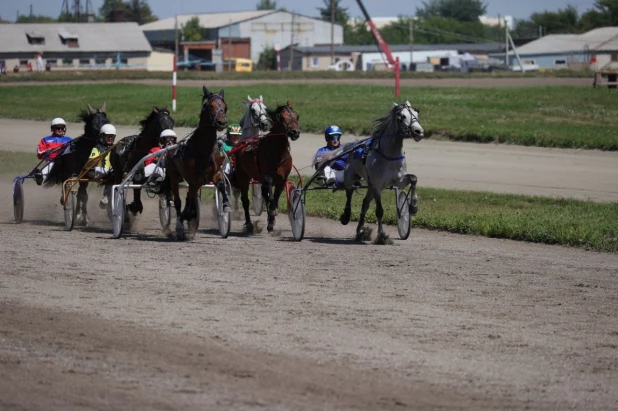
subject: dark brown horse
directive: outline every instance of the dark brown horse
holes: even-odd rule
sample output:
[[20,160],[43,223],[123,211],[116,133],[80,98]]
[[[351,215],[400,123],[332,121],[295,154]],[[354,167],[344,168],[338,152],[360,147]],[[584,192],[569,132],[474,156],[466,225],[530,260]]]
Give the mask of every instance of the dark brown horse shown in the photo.
[[[114,172],[114,184],[118,184],[122,182],[126,173],[132,170],[135,165],[144,157],[148,154],[151,149],[159,145],[159,137],[162,131],[166,129],[173,129],[174,122],[167,107],[161,108],[153,107],[149,115],[140,122],[141,132],[137,135],[129,136],[122,139],[120,144],[111,152],[110,159]],[[134,200],[126,207],[135,215],[143,211],[143,206],[141,200],[141,189],[134,189]],[[137,173],[133,181],[137,184],[142,184],[146,181],[143,172],[138,177]]]
[[[197,229],[198,193],[203,185],[213,182],[222,195],[225,213],[230,211],[230,204],[219,163],[214,161],[213,154],[219,151],[217,143],[217,134],[225,129],[227,125],[227,105],[224,99],[224,92],[223,88],[219,93],[211,93],[204,85],[203,90],[202,107],[198,127],[186,141],[179,144],[179,147],[168,153],[166,164],[166,176],[169,180],[171,191],[174,197],[174,204],[177,216],[176,231],[178,239],[185,239],[183,222],[186,220],[190,231]],[[184,210],[181,214],[181,203],[179,189],[179,185],[183,179],[188,183],[189,187]]]
[[268,206],[268,222],[267,229],[269,233],[273,231],[280,196],[284,189],[293,165],[288,137],[294,142],[300,137],[299,116],[288,101],[285,105],[278,105],[275,111],[267,110],[268,114],[273,121],[273,125],[270,132],[256,142],[236,153],[235,185],[241,192],[241,198],[245,215],[245,230],[249,233],[253,232],[253,225],[250,220],[249,209],[249,199],[248,195],[251,178],[262,183],[262,195]]
[[[79,174],[88,160],[92,150],[96,144],[99,133],[102,126],[109,123],[106,112],[106,104],[104,103],[100,108],[95,109],[88,105],[88,111],[82,109],[79,115],[80,119],[84,122],[84,133],[71,141],[69,150],[55,158],[53,167],[51,169],[44,185],[48,187],[64,183],[69,178]],[[84,225],[88,223],[87,203],[88,199],[87,182],[80,182],[77,194],[76,217],[76,224],[80,225]]]

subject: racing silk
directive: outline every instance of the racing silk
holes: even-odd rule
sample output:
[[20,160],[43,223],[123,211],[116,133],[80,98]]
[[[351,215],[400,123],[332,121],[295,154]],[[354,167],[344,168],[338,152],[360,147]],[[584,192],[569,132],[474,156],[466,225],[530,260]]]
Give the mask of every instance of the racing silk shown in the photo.
[[[153,157],[148,159],[144,162],[144,166],[148,166],[149,164],[154,163],[158,161],[158,159],[157,157]],[[162,148],[158,146],[151,148],[150,150],[148,153],[148,154],[152,154],[162,150]]]
[[[348,154],[345,155],[340,157],[336,160],[331,163],[330,166],[332,169],[342,171],[340,170],[344,170],[346,163]],[[314,157],[315,158],[316,158],[323,156],[321,155],[328,156],[330,152],[334,151],[335,149],[330,148],[327,146],[320,148],[316,153]]]
[[[102,168],[111,170],[112,167],[110,157],[110,153],[108,153],[105,157],[101,158],[99,163],[95,166],[98,167],[102,167]],[[99,145],[96,145],[92,150],[89,158],[94,158],[100,156],[103,152],[107,150],[108,147]]]
[[223,142],[223,150],[227,153],[228,153],[235,147],[229,141],[225,140]]
[[48,161],[52,160],[59,154],[61,150],[53,152],[52,151],[65,144],[70,142],[73,138],[66,136],[58,137],[51,135],[42,138],[39,143],[37,149],[37,157],[40,159],[44,159]]

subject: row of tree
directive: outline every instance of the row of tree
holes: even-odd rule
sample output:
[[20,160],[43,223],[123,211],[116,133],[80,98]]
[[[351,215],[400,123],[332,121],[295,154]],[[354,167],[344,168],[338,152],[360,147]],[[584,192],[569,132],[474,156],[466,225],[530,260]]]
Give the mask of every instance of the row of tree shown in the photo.
[[[148,4],[147,0],[105,0],[99,10],[97,15],[93,13],[96,21],[101,22],[136,22],[141,25],[158,20],[153,14]],[[56,18],[39,15],[20,15],[17,19],[16,23],[42,23],[65,22],[87,22],[89,17],[84,10],[78,10],[77,13],[69,13],[63,12]]]

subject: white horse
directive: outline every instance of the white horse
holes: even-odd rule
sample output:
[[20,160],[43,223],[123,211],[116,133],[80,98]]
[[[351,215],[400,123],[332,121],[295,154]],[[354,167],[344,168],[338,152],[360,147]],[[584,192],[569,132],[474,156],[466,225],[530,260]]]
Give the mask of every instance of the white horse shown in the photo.
[[349,154],[344,174],[344,183],[346,191],[347,199],[344,211],[340,218],[340,222],[344,225],[349,224],[351,213],[351,199],[356,185],[361,179],[365,181],[368,187],[363,202],[357,229],[357,239],[371,239],[371,230],[364,227],[366,213],[372,200],[376,201],[376,216],[378,220],[378,243],[385,243],[387,236],[383,228],[382,220],[384,211],[382,205],[381,194],[384,189],[392,186],[402,188],[410,184],[412,188],[412,195],[409,212],[413,215],[417,212],[416,176],[407,173],[405,157],[403,150],[403,139],[412,137],[417,142],[423,138],[424,130],[418,120],[419,112],[407,101],[401,104],[394,104],[388,116],[374,120],[372,132],[373,137],[361,145],[357,142],[346,143],[342,148],[343,152],[353,149],[355,144],[360,147]]
[[248,138],[264,134],[270,130],[273,124],[272,120],[268,115],[266,106],[264,105],[262,95],[260,95],[259,99],[254,99],[248,95],[247,97],[248,101],[243,103],[247,108],[240,121],[240,124],[242,128],[242,134],[240,138],[240,142]]

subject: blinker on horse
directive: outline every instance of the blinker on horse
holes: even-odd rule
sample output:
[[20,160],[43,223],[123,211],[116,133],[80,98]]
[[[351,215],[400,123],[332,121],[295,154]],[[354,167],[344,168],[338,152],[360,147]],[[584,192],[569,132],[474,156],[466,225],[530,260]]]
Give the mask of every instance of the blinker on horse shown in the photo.
[[[412,138],[418,142],[424,137],[424,130],[419,121],[419,111],[415,109],[407,101],[400,104],[394,104],[388,115],[374,121],[372,132],[372,137],[366,145],[366,154],[349,156],[348,163],[344,172],[344,183],[346,190],[346,204],[343,213],[340,218],[341,223],[345,225],[349,223],[351,215],[351,200],[355,184],[363,180],[367,183],[368,188],[362,204],[361,212],[357,228],[357,239],[369,239],[372,232],[364,227],[366,213],[372,200],[376,201],[376,216],[378,220],[378,243],[383,243],[387,238],[382,221],[384,211],[382,206],[381,193],[386,187],[396,187],[403,188],[410,184],[412,189],[412,200],[410,204],[410,214],[415,215],[417,210],[416,176],[407,173],[407,167],[403,150],[403,138]],[[351,150],[357,142],[351,142],[344,145],[342,151]]]

